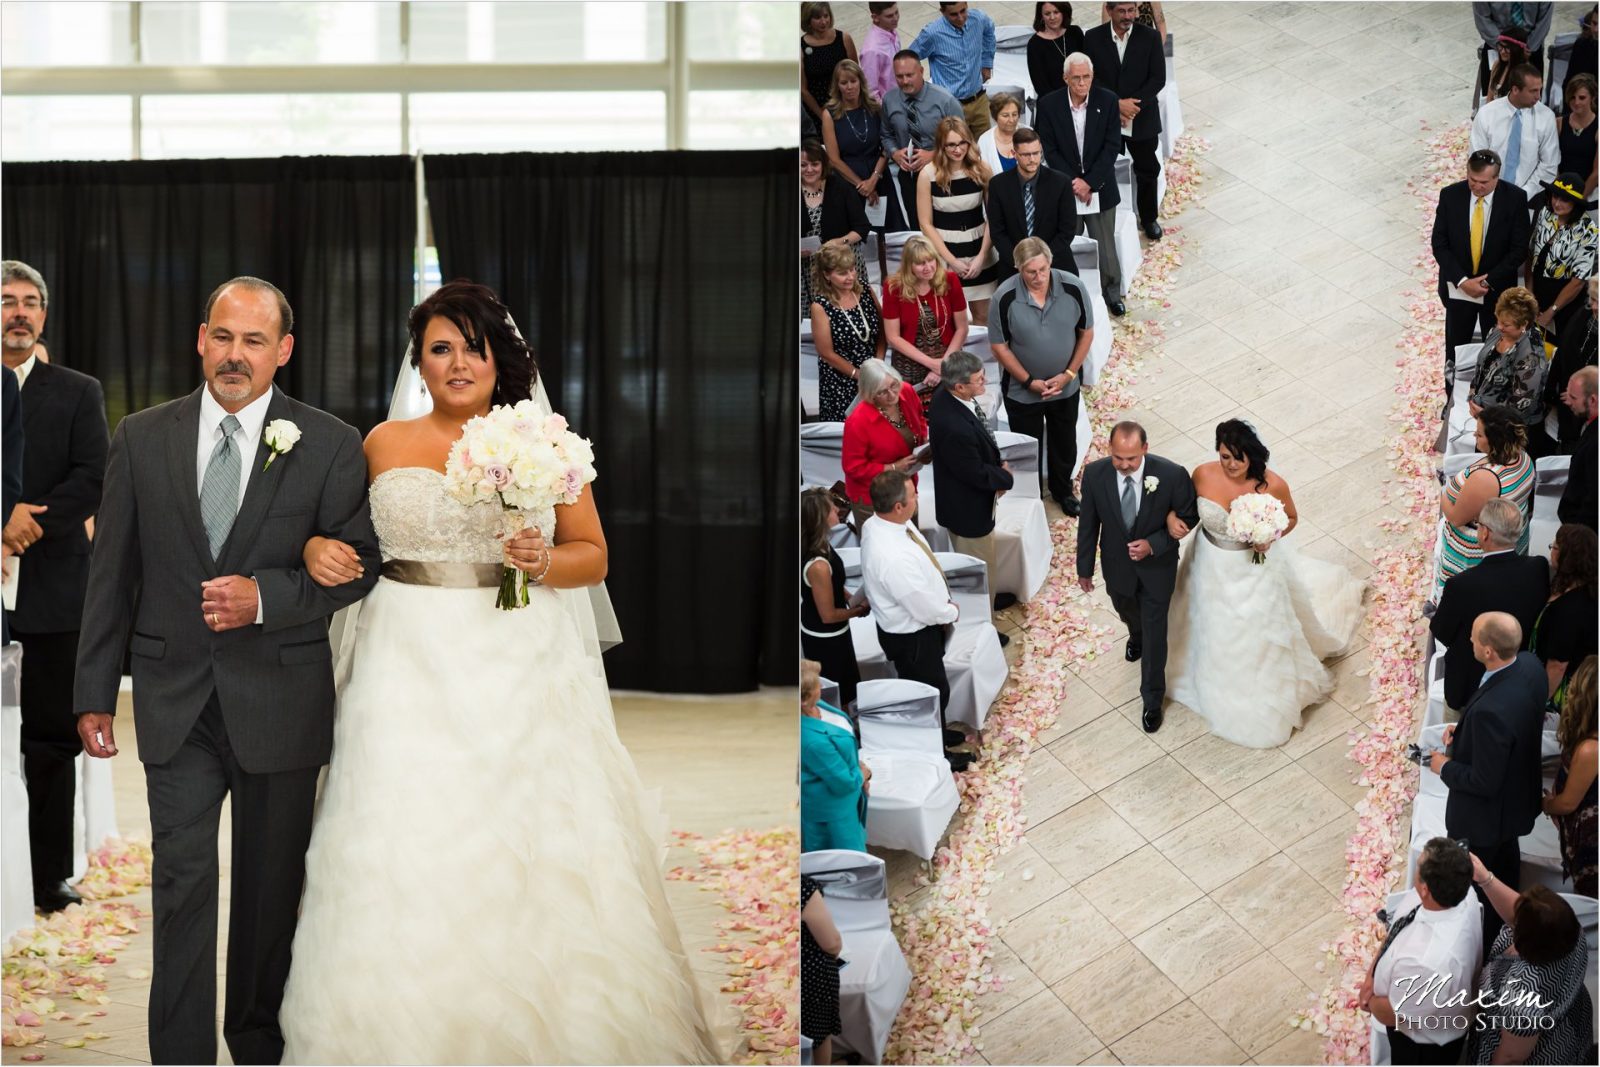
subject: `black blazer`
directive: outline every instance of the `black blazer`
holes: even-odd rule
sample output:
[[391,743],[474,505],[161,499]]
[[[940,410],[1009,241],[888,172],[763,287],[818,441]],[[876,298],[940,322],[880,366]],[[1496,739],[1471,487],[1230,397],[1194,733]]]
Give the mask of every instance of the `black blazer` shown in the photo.
[[1444,665],[1444,689],[1447,706],[1461,710],[1474,693],[1483,674],[1483,666],[1474,658],[1470,637],[1473,623],[1481,613],[1496,611],[1509,613],[1518,620],[1525,638],[1531,631],[1548,598],[1550,578],[1548,561],[1539,555],[1519,556],[1512,551],[1488,556],[1476,565],[1448,579],[1429,627],[1434,638],[1447,647]]
[[1570,462],[1567,484],[1558,506],[1558,516],[1563,523],[1576,523],[1597,529],[1597,456],[1596,423],[1591,421],[1583,428]]
[[1124,58],[1120,61],[1109,21],[1084,32],[1084,49],[1094,66],[1094,86],[1112,91],[1117,99],[1138,97],[1141,109],[1133,122],[1131,140],[1155,139],[1162,129],[1157,96],[1165,84],[1166,71],[1163,41],[1155,29],[1136,23],[1131,26]]
[[[1071,247],[1076,225],[1076,199],[1073,195],[1069,178],[1047,167],[1041,167],[1035,179],[1035,202],[1034,235],[1043,238],[1052,250],[1054,266],[1074,274],[1077,270]],[[1022,180],[1018,172],[1014,169],[995,176],[989,184],[988,216],[993,244],[999,255],[999,276],[1002,281],[1018,273],[1012,261],[1015,247],[1026,235]]]
[[1441,777],[1447,787],[1446,828],[1450,838],[1465,838],[1475,853],[1519,838],[1531,830],[1541,810],[1541,737],[1547,688],[1546,671],[1532,652],[1522,651],[1514,662],[1482,684],[1467,702],[1447,752],[1451,758],[1441,769]]
[[[1490,308],[1501,291],[1516,284],[1518,273],[1527,255],[1531,231],[1526,194],[1521,188],[1502,179],[1498,183],[1485,229],[1477,274],[1486,274],[1489,289],[1484,303]],[[1470,222],[1471,196],[1466,180],[1445,186],[1440,192],[1431,237],[1432,251],[1439,268],[1438,290],[1441,300],[1446,299],[1446,285],[1475,274],[1471,268]]]
[[939,524],[960,537],[981,538],[993,530],[996,493],[1013,488],[1013,475],[1001,467],[1002,457],[997,444],[970,406],[964,404],[947,389],[940,387],[931,402],[928,419],[936,500],[936,517]]
[[1071,112],[1070,92],[1054,94],[1039,100],[1035,131],[1040,134],[1046,165],[1070,179],[1083,178],[1092,190],[1100,194],[1100,209],[1104,211],[1119,204],[1120,193],[1115,177],[1115,161],[1121,150],[1116,93],[1092,86],[1087,101],[1083,159],[1079,155]]
[[[1174,511],[1192,528],[1199,526],[1197,498],[1188,472],[1181,466],[1147,452],[1142,478],[1156,477],[1159,483],[1153,492],[1141,492],[1139,509],[1131,531],[1123,525],[1117,475],[1109,457],[1089,463],[1083,468],[1076,558],[1079,577],[1093,577],[1096,546],[1101,550],[1101,564],[1107,589],[1121,595],[1132,596],[1141,587],[1161,601],[1171,598],[1179,559],[1178,544],[1166,531],[1167,511]],[[1153,554],[1136,563],[1129,559],[1127,547],[1132,540],[1147,539]]]
[[23,462],[22,502],[46,506],[48,510],[35,516],[44,536],[21,556],[17,606],[9,622],[23,633],[59,633],[79,630],[89,575],[90,545],[84,522],[99,510],[110,440],[101,384],[90,375],[41,361],[35,364],[19,394],[27,445]]
[[[840,176],[831,174],[825,179],[822,205],[821,239],[824,243],[854,231],[864,240],[871,226],[865,214],[865,199]],[[800,206],[800,233],[809,233],[810,225],[809,218],[802,195]]]

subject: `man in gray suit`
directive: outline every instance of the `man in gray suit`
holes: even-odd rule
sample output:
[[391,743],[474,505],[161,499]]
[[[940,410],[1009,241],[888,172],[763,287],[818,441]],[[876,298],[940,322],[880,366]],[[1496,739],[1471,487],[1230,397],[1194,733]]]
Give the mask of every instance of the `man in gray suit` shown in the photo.
[[[124,649],[130,648],[139,757],[144,764],[154,844],[154,971],[149,1004],[149,1042],[154,1063],[216,1063],[217,828],[223,799],[231,794],[233,855],[224,1034],[235,1064],[277,1064],[284,1048],[277,1017],[290,962],[318,773],[331,754],[335,694],[327,626],[333,612],[363,597],[377,580],[381,559],[368,509],[363,445],[355,429],[274,389],[273,374],[291,358],[293,315],[283,294],[268,282],[242,276],[220,286],[209,298],[197,341],[206,383],[193,394],[124,418],[112,440],[94,547],[79,650],[75,697],[79,733],[91,757],[116,756],[113,723]],[[343,540],[360,554],[364,573],[349,584],[324,588],[302,566],[303,545],[315,534]]]

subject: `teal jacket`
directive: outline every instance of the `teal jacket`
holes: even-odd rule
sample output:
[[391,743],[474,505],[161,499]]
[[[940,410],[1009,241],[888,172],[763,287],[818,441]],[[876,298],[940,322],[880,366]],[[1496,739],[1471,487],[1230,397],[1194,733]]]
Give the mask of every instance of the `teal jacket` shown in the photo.
[[801,716],[801,814],[803,851],[846,849],[865,851],[866,845],[861,803],[864,780],[860,769],[857,743],[852,733],[822,719]]

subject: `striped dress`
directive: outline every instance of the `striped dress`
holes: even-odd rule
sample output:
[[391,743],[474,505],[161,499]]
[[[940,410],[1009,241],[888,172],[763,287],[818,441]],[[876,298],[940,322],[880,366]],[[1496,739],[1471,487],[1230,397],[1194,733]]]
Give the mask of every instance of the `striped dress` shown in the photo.
[[[984,210],[983,189],[978,182],[962,172],[951,175],[948,191],[935,181],[931,182],[931,205],[933,225],[955,259],[968,259],[978,256],[987,225]],[[974,279],[960,279],[967,300],[987,300],[992,294],[998,281],[998,252],[991,246],[982,270]]]
[[[1453,505],[1470,475],[1478,470],[1487,469],[1495,475],[1499,483],[1499,496],[1516,505],[1523,514],[1524,526],[1515,551],[1520,555],[1527,555],[1529,546],[1532,499],[1535,483],[1535,464],[1527,452],[1520,452],[1516,461],[1508,465],[1498,466],[1484,459],[1450,477],[1442,490],[1446,499]],[[1438,600],[1447,579],[1476,565],[1482,555],[1475,523],[1459,526],[1446,521],[1441,549],[1439,574],[1434,591],[1434,601]]]

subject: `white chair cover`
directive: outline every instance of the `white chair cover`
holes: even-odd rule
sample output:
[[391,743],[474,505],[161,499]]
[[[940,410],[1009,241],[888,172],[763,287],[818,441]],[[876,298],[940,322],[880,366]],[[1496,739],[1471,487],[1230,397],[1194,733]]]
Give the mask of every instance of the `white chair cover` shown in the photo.
[[1561,524],[1558,512],[1561,496],[1565,492],[1571,455],[1544,457],[1537,461],[1532,516],[1529,535],[1529,553],[1548,558],[1550,545]]
[[1164,86],[1158,95],[1157,101],[1161,120],[1160,151],[1163,162],[1171,157],[1176,143],[1184,131],[1184,121],[1175,69],[1172,33],[1168,33],[1165,45],[1166,78]]
[[20,744],[21,717],[20,700],[20,676],[24,649],[19,643],[11,642],[0,653],[0,726],[4,726],[0,741],[3,745],[3,778],[0,782],[0,941],[8,940],[12,935],[33,925],[34,913],[28,822],[28,802]]
[[1455,358],[1455,375],[1452,385],[1446,436],[1446,453],[1474,452],[1475,448],[1475,421],[1468,406],[1472,380],[1476,371],[1477,356],[1482,342],[1475,342],[1470,344],[1457,346]]
[[[997,429],[995,433],[1005,459],[1017,474],[1016,487],[999,498],[996,511],[994,567],[988,582],[996,592],[1008,592],[1025,602],[1038,592],[1046,579],[1054,550],[1038,486],[1037,440],[1025,435]],[[919,518],[922,532],[936,552],[951,547],[949,532],[937,525],[937,486],[930,467],[919,478]]]
[[1406,874],[1404,884],[1409,886],[1415,883],[1417,865],[1421,852],[1427,841],[1434,837],[1447,836],[1445,815],[1446,801],[1444,796],[1419,791],[1413,804],[1413,816]]
[[1573,887],[1569,879],[1564,879],[1558,829],[1548,815],[1541,813],[1536,820],[1532,830],[1520,839],[1520,844],[1524,887],[1536,882],[1543,884],[1559,892],[1571,892]]
[[1115,215],[1114,232],[1114,244],[1123,280],[1124,296],[1142,263],[1142,249],[1139,237],[1137,219],[1133,213],[1119,210]]
[[75,845],[74,878],[80,878],[88,871],[88,854],[100,848],[109,839],[120,837],[116,821],[112,761],[94,758],[81,753],[76,760],[77,773],[76,777],[74,841]]
[[1034,32],[1032,26],[1022,25],[996,26],[996,47],[991,78],[984,86],[991,99],[997,92],[1007,92],[1024,101],[1024,109],[1018,124],[1032,127],[1036,114],[1037,102],[1027,64],[1027,45]]
[[1003,430],[995,435],[1004,462],[1011,466],[1014,477],[1014,486],[1005,494],[1041,499],[1039,445],[1038,440],[1025,434]]
[[1091,388],[1097,384],[1099,375],[1109,359],[1114,333],[1111,317],[1103,295],[1097,243],[1084,234],[1073,238],[1072,247],[1077,275],[1089,292],[1096,328],[1089,352],[1081,369],[1079,380],[1082,387]]
[[800,1064],[805,1067],[814,1063],[814,1054],[813,1050],[814,1042],[809,1038],[802,1034],[800,1041]]
[[821,701],[833,707],[842,709],[840,703],[840,689],[838,683],[823,676],[820,680],[821,690],[820,697]]
[[811,326],[809,318],[801,318],[800,323],[800,390],[802,415],[814,417],[819,413],[819,374],[818,359],[814,343],[811,336]]
[[874,771],[867,806],[867,840],[870,845],[909,851],[928,861],[961,802],[943,748],[937,690],[923,683],[895,678],[863,681],[858,688],[856,708],[861,731],[861,756]]
[[[909,238],[921,235],[917,230],[886,232],[883,236],[883,242],[885,261],[885,271],[890,275],[895,274],[899,269],[903,255],[904,245]],[[908,218],[915,219],[916,205],[913,203],[905,206],[909,209]],[[897,192],[900,184],[894,181],[894,186]]]
[[824,900],[843,938],[842,958],[848,962],[839,972],[841,1032],[833,1042],[839,1048],[856,1053],[865,1063],[881,1063],[890,1031],[911,984],[911,973],[891,928],[885,861],[868,853],[843,850],[808,852],[801,856],[801,873],[821,883]]
[[801,464],[801,480],[808,484],[830,487],[844,478],[841,459],[843,422],[816,422],[803,424],[800,428]]
[[[1597,1002],[1597,964],[1600,960],[1600,926],[1597,921],[1597,900],[1593,898],[1565,892],[1560,894],[1572,908],[1585,934],[1588,950],[1588,963],[1585,982],[1593,1006]],[[1600,1040],[1600,1015],[1595,1018],[1595,1036]]]

